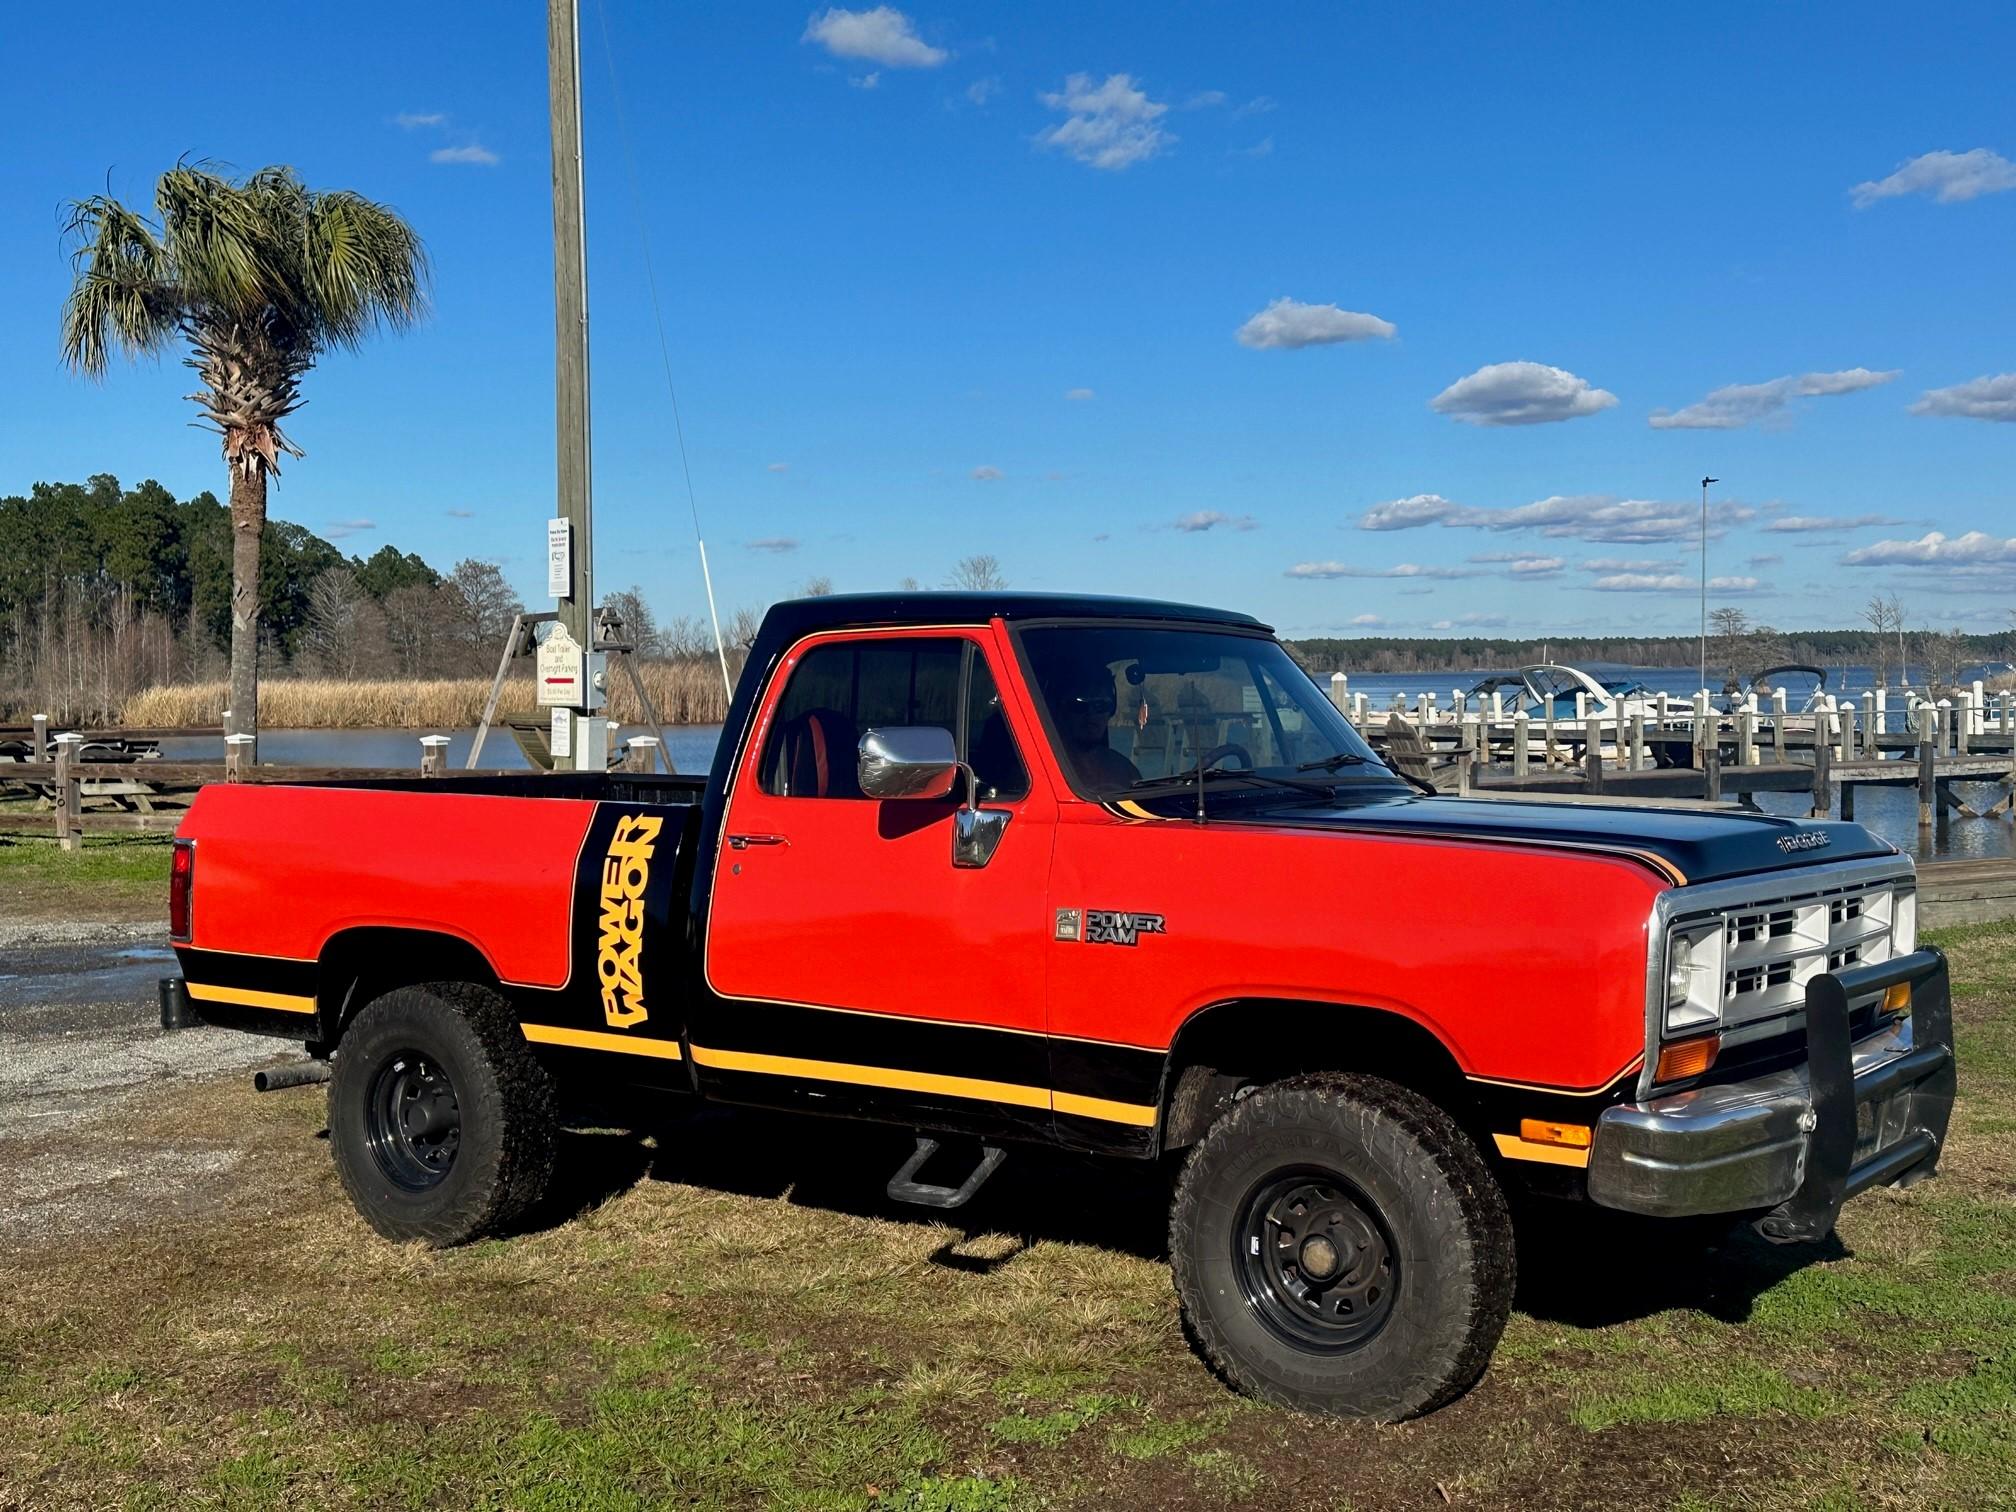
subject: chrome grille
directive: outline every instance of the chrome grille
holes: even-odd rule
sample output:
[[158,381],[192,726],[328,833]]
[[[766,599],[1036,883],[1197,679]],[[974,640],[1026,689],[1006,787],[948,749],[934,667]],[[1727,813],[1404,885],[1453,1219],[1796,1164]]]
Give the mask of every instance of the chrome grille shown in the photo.
[[1722,1022],[1727,1029],[1803,1010],[1806,987],[1815,976],[1850,965],[1889,960],[1899,887],[1896,881],[1884,881],[1731,908],[1724,916],[1725,961]]

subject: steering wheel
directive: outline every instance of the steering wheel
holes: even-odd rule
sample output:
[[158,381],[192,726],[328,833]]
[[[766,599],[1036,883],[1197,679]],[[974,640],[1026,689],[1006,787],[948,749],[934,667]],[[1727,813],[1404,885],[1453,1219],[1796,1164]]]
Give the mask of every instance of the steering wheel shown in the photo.
[[1243,770],[1253,770],[1255,763],[1251,753],[1243,746],[1236,743],[1224,743],[1213,748],[1204,754],[1201,764],[1203,769],[1209,770],[1217,766],[1221,760],[1237,757]]

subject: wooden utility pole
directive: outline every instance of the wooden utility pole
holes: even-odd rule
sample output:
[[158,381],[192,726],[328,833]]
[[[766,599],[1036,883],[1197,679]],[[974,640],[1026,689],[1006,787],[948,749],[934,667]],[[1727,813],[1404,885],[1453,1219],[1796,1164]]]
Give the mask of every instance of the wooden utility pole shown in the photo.
[[[548,0],[548,43],[556,327],[556,440],[558,513],[570,526],[570,592],[559,605],[560,623],[585,652],[592,651],[595,637],[589,384],[589,350],[577,0]],[[606,761],[606,726],[600,723],[601,692],[584,676],[572,718],[571,764],[578,769],[602,771]]]

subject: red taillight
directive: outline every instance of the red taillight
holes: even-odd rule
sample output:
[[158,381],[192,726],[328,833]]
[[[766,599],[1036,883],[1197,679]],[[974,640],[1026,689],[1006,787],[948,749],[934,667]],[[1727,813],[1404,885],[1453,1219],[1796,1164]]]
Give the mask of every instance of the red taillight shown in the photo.
[[195,844],[193,840],[178,839],[173,842],[169,894],[169,926],[171,942],[189,943],[193,933],[193,881],[195,858]]

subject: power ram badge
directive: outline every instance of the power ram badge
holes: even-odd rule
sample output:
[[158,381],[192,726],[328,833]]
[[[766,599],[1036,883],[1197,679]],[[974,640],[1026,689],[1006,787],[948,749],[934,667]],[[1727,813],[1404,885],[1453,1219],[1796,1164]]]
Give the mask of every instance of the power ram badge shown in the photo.
[[1055,938],[1061,941],[1082,941],[1089,944],[1106,944],[1134,947],[1142,934],[1166,934],[1165,916],[1153,913],[1092,909],[1058,909],[1056,915]]

